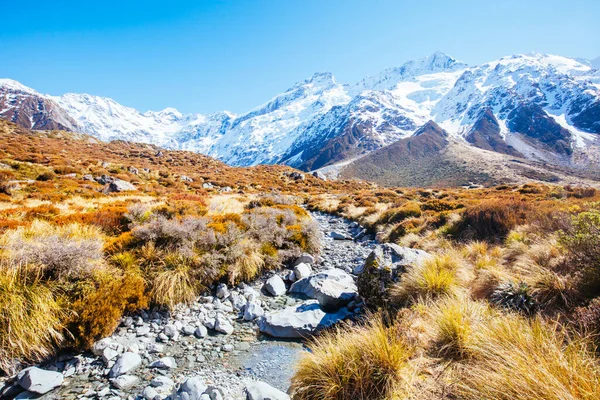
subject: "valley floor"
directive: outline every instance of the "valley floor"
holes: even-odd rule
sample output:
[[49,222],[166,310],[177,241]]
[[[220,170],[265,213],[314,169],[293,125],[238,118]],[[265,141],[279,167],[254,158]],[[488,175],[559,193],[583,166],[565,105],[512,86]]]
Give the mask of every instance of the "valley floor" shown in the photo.
[[[206,384],[218,388],[226,399],[247,399],[244,390],[246,383],[254,380],[263,381],[283,391],[287,391],[301,353],[306,350],[300,340],[277,339],[261,333],[255,321],[244,321],[242,311],[232,302],[233,298],[250,294],[255,295],[266,313],[273,313],[293,305],[303,304],[304,300],[291,293],[274,297],[263,289],[269,274],[253,281],[227,288],[227,296],[208,292],[191,305],[179,305],[171,312],[158,310],[144,311],[127,316],[113,335],[100,341],[113,351],[100,350],[101,346],[95,345],[92,352],[61,354],[56,358],[38,367],[62,373],[65,379],[61,386],[40,398],[47,399],[93,399],[154,398],[150,395],[158,394],[159,398],[166,398],[182,382],[191,377],[200,377]],[[356,223],[332,215],[316,212],[311,215],[318,222],[322,245],[321,258],[312,266],[315,272],[337,269],[350,273],[363,264],[374,245],[373,240],[333,240],[329,234],[335,232],[352,237]],[[131,384],[121,388],[115,387],[115,380],[108,377],[108,373],[123,352],[135,352],[141,356],[141,366],[123,376],[131,377]],[[231,324],[233,333],[227,334],[210,329],[198,331],[198,327],[205,325],[205,321],[223,315]],[[170,356],[174,362],[172,367],[152,368],[152,363]],[[276,273],[284,277],[290,273],[289,269]],[[24,391],[18,398],[29,398]]]

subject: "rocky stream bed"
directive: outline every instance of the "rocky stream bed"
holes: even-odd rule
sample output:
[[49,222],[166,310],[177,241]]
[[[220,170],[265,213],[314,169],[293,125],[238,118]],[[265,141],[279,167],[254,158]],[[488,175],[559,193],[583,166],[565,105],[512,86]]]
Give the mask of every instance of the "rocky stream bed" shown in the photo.
[[126,317],[113,335],[96,343],[89,353],[64,353],[45,364],[23,370],[17,376],[6,378],[0,393],[0,398],[85,399],[196,399],[207,400],[230,399],[288,399],[287,391],[297,361],[304,349],[302,339],[345,318],[350,318],[360,313],[362,308],[356,285],[356,276],[376,243],[357,224],[327,214],[313,213],[313,217],[319,224],[322,237],[322,250],[319,256],[305,254],[294,262],[290,267],[233,288],[222,284],[190,306],[182,306],[170,313],[155,310]]

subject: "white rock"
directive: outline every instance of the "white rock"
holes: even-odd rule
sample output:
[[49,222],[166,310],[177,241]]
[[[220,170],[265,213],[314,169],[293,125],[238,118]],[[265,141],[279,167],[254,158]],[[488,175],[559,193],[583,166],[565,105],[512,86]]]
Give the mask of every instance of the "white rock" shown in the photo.
[[295,280],[299,280],[307,277],[311,275],[312,273],[312,269],[309,264],[305,263],[301,263],[297,265],[293,269]]
[[146,400],[154,400],[161,397],[157,390],[150,386],[148,386],[143,389],[142,393],[142,397]]
[[176,336],[178,334],[178,330],[176,326],[173,324],[169,324],[165,325],[163,332],[168,338],[172,338]]
[[132,375],[122,375],[115,378],[112,382],[112,383],[115,387],[119,389],[126,390],[134,386],[139,380],[138,376]]
[[189,336],[193,335],[196,329],[194,326],[190,325],[186,325],[181,330],[184,335]]
[[233,333],[234,329],[230,322],[223,316],[219,314],[215,320],[215,322],[214,329],[218,332],[220,332],[228,335]]
[[123,346],[117,345],[119,346],[112,345],[110,346],[105,348],[102,353],[102,358],[105,363],[107,363],[112,360],[116,358],[119,354],[123,353],[124,350]]
[[206,391],[207,387],[205,383],[201,378],[197,377],[192,377],[186,379],[180,386],[176,393],[173,396],[173,400],[200,400],[202,394]]
[[204,326],[198,326],[195,331],[194,334],[197,338],[203,338],[207,336],[208,335],[208,331],[206,327]]
[[28,391],[40,394],[44,394],[52,390],[57,387],[62,385],[64,378],[62,374],[58,372],[50,371],[35,367],[31,367],[23,370],[17,375],[17,382],[22,388]]
[[177,368],[177,364],[175,359],[172,357],[164,357],[160,359],[155,361],[150,364],[150,368],[167,369]]
[[290,396],[283,392],[271,386],[266,383],[257,381],[258,382],[251,382],[247,384],[245,389],[247,398],[247,400],[290,400]]
[[151,353],[160,353],[164,352],[164,346],[163,344],[155,343],[150,343],[147,348],[148,352]]
[[286,290],[285,283],[279,275],[274,275],[268,279],[265,284],[265,290],[270,294],[274,296],[280,296],[285,294]]
[[356,297],[358,290],[353,278],[349,274],[342,270],[336,268],[329,269],[299,280],[290,287],[290,293],[300,293],[310,298],[318,300],[321,307],[328,311],[334,311],[346,305]]
[[251,321],[255,319],[264,315],[264,311],[263,309],[259,304],[255,303],[248,303],[245,308],[244,310],[243,319],[247,321]]
[[293,306],[267,314],[257,322],[261,332],[274,337],[287,338],[304,338],[312,336],[320,330],[327,328],[349,316],[351,313],[346,308],[342,308],[334,313],[327,313],[321,309],[318,302],[314,300],[309,300],[297,306]]
[[335,240],[351,240],[352,238],[342,233],[334,231],[333,231],[331,232],[330,233],[330,237],[334,239]]
[[104,338],[94,343],[91,350],[93,354],[100,357],[103,353],[104,349],[115,343],[114,339],[108,338]]
[[141,357],[139,354],[127,352],[119,357],[111,369],[109,375],[110,378],[115,378],[121,375],[126,374],[135,370],[141,365],[142,361]]

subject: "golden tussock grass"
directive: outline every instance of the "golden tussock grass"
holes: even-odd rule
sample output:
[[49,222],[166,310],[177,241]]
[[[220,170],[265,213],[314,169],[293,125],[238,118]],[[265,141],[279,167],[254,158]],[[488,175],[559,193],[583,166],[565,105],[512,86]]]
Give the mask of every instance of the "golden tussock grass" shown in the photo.
[[247,282],[256,277],[266,265],[263,254],[261,252],[261,245],[253,242],[247,239],[243,239],[240,244],[243,252],[243,256],[239,257],[228,270],[228,280],[231,285],[233,285],[243,281]]
[[414,349],[406,343],[394,327],[386,327],[379,316],[374,316],[368,323],[344,329],[339,328],[323,334],[316,338],[310,346],[311,352],[304,354],[298,364],[296,373],[292,380],[293,400],[342,400],[346,399],[371,400],[398,398],[406,398],[410,390],[413,373],[408,363],[409,358],[413,355]]
[[11,374],[18,361],[40,361],[53,353],[57,345],[64,340],[62,321],[66,314],[57,302],[55,290],[52,286],[40,281],[40,272],[38,268],[30,265],[15,264],[5,261],[0,264],[0,369]]
[[473,344],[468,348],[473,358],[466,364],[456,388],[456,394],[459,398],[469,400],[528,400],[532,399],[557,400],[590,400],[600,398],[600,371],[598,363],[586,341],[581,339],[570,340],[564,332],[555,324],[546,324],[539,319],[529,320],[514,314],[506,314],[489,320],[474,330]]
[[391,299],[392,303],[399,304],[407,304],[413,302],[437,297],[441,295],[450,294],[456,291],[459,281],[458,274],[460,266],[459,261],[451,254],[446,254],[441,256],[437,256],[422,263],[417,265],[409,266],[403,275],[400,282],[392,287],[390,291]]
[[193,268],[184,257],[177,255],[167,255],[165,258],[165,263],[170,264],[169,268],[160,271],[156,273],[152,282],[150,294],[152,301],[158,305],[167,307],[173,309],[176,305],[181,303],[188,304],[194,301],[198,295],[201,289],[199,284],[193,276]]

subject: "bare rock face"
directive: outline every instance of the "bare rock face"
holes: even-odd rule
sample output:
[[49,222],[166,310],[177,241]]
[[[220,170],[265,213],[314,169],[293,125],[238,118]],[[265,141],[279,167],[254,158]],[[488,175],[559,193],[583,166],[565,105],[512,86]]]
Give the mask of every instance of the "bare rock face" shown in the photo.
[[11,84],[7,85],[0,85],[0,118],[17,124],[27,129],[40,130],[55,130],[78,131],[78,123],[64,111],[56,102],[41,95],[17,82]]
[[419,265],[432,256],[428,253],[422,250],[399,246],[395,244],[386,243],[376,247],[371,253],[361,268],[357,268],[354,272],[358,275],[357,282],[358,292],[368,306],[375,308],[386,307],[388,299],[388,291],[391,285],[398,282],[401,276],[406,270],[406,266]]

